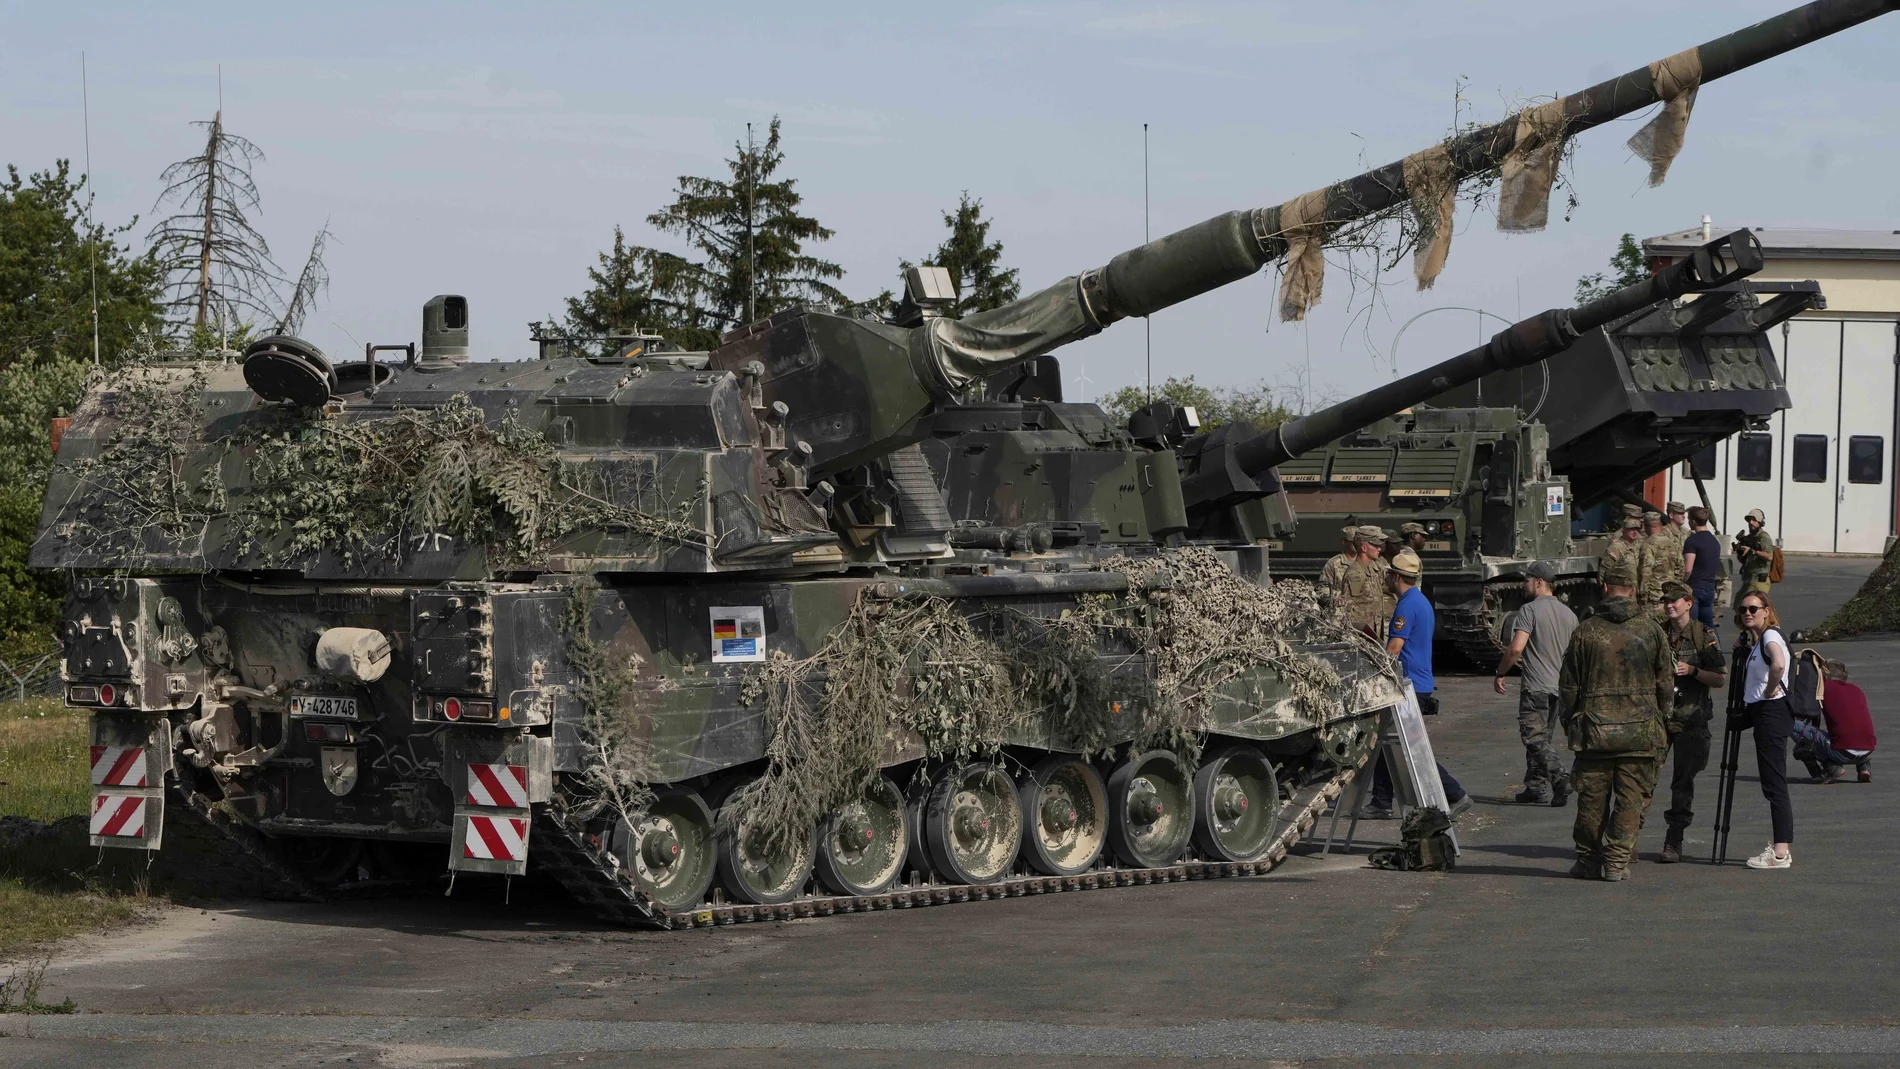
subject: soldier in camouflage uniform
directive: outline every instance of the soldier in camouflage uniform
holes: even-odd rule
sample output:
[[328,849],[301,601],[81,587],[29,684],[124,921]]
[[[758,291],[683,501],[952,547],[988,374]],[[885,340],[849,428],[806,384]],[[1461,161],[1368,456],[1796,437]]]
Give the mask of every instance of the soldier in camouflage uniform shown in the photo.
[[[1711,745],[1712,689],[1726,684],[1726,660],[1713,634],[1694,618],[1694,593],[1687,584],[1676,579],[1664,582],[1660,598],[1666,613],[1664,632],[1670,645],[1675,697],[1665,722],[1669,751],[1674,751],[1674,765],[1670,779],[1671,805],[1664,815],[1667,831],[1660,858],[1663,863],[1680,862],[1684,834],[1693,817],[1694,777],[1707,766]],[[1657,777],[1659,781],[1664,754],[1657,755]]]
[[1621,528],[1616,538],[1612,540],[1599,562],[1599,571],[1603,564],[1613,559],[1620,559],[1626,556],[1630,557],[1633,564],[1637,564],[1636,556],[1640,551],[1642,532],[1642,521],[1638,518],[1625,517],[1621,522]]
[[1357,526],[1348,525],[1342,529],[1341,551],[1325,563],[1319,574],[1318,584],[1338,594],[1341,590],[1341,582],[1345,567],[1358,558]]
[[1578,809],[1573,834],[1578,853],[1572,876],[1617,881],[1626,879],[1645,805],[1657,781],[1657,755],[1665,748],[1664,711],[1673,707],[1675,690],[1669,644],[1660,626],[1635,604],[1636,562],[1626,556],[1603,560],[1600,575],[1606,597],[1593,616],[1579,624],[1565,652],[1559,685],[1564,726],[1570,749],[1577,755],[1571,779]]
[[1685,580],[1681,543],[1672,535],[1660,514],[1648,511],[1644,518],[1647,532],[1641,544],[1638,559],[1638,602],[1658,620],[1662,619],[1661,598],[1664,583]]
[[1406,522],[1400,526],[1399,533],[1405,547],[1410,549],[1416,554],[1422,555],[1429,536],[1423,525],[1417,522]]
[[1666,523],[1663,531],[1677,542],[1679,556],[1690,532],[1687,522],[1687,508],[1682,502],[1672,501],[1666,504]]
[[1736,604],[1747,593],[1758,593],[1768,597],[1772,588],[1771,576],[1773,555],[1776,548],[1775,538],[1765,528],[1765,514],[1758,509],[1748,511],[1745,518],[1745,530],[1734,539],[1734,554],[1740,566],[1742,585],[1736,596]]
[[1367,525],[1356,529],[1355,534],[1358,557],[1342,569],[1339,603],[1349,625],[1381,640],[1395,602],[1386,588],[1385,576],[1391,567],[1381,554],[1385,532],[1377,526]]

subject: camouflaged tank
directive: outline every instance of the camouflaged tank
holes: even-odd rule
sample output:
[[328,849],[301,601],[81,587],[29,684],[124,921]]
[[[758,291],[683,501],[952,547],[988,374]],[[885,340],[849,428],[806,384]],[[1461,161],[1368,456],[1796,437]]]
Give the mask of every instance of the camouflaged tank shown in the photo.
[[[1402,699],[1396,672],[1379,647],[1343,629],[1301,583],[1267,584],[1259,533],[1277,462],[1471,377],[1540,360],[1590,328],[1658,300],[1734,281],[1761,263],[1746,231],[1584,309],[1546,312],[1437,367],[1271,431],[1194,433],[1191,414],[1151,407],[1124,430],[1093,406],[1034,399],[1035,362],[1060,345],[1248,275],[1286,250],[1274,208],[1210,219],[1002,308],[957,321],[932,313],[947,297],[943,272],[917,270],[894,322],[796,308],[729,334],[713,353],[675,353],[638,337],[588,357],[557,341],[525,362],[468,363],[469,307],[459,296],[428,302],[420,345],[376,347],[339,365],[297,338],[264,338],[237,359],[143,363],[94,383],[64,432],[31,561],[75,571],[64,632],[67,703],[92,710],[95,844],[159,850],[167,812],[200,816],[260,862],[316,887],[417,870],[517,875],[533,863],[606,918],[674,927],[1266,871],[1364,763],[1380,713]],[[1657,99],[1644,71],[1576,96],[1580,127]],[[1394,195],[1395,165],[1337,186],[1340,219]],[[1465,174],[1495,167],[1505,142],[1480,130],[1456,153]],[[1744,37],[1772,55],[1813,19]],[[970,401],[986,384],[1010,399]]]

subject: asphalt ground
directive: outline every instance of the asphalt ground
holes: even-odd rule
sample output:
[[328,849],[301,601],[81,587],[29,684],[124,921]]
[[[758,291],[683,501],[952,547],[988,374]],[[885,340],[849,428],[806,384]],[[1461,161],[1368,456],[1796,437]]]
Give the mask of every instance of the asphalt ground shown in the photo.
[[[63,947],[46,970],[42,1001],[75,1000],[75,1015],[0,1018],[0,1065],[253,1067],[286,1065],[675,1066],[1232,1065],[1885,1066],[1900,1063],[1900,908],[1890,886],[1900,866],[1895,776],[1878,759],[1872,784],[1794,785],[1796,867],[1774,873],[1707,864],[1715,770],[1703,774],[1685,865],[1654,864],[1663,829],[1658,811],[1641,837],[1643,861],[1621,885],[1569,879],[1571,809],[1511,804],[1524,768],[1514,729],[1515,693],[1494,695],[1486,678],[1441,679],[1444,713],[1430,724],[1436,750],[1479,802],[1459,823],[1464,855],[1454,873],[1399,873],[1366,868],[1363,842],[1346,858],[1306,847],[1268,878],[1165,885],[676,933],[633,932],[596,926],[518,884],[508,906],[495,886],[465,884],[454,897],[315,906],[263,903],[170,911],[152,924]],[[1796,557],[1778,598],[1792,627],[1818,622],[1874,562]],[[1900,638],[1831,645],[1870,694],[1882,733],[1895,736],[1893,695],[1900,689]],[[1739,860],[1767,841],[1767,816],[1744,740],[1730,854]],[[1375,844],[1396,838],[1395,824],[1361,824]]]

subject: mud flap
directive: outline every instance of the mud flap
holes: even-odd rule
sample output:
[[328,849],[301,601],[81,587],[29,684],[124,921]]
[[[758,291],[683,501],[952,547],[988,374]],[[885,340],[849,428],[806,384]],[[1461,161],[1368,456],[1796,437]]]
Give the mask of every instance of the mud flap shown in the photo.
[[454,733],[443,742],[451,773],[451,788],[456,799],[449,866],[450,870],[516,875],[525,873],[533,803],[545,803],[551,798],[553,749],[552,738],[470,731]]
[[90,843],[95,846],[157,851],[162,845],[165,776],[171,769],[170,720],[96,712],[91,718],[90,774],[93,796],[89,823]]

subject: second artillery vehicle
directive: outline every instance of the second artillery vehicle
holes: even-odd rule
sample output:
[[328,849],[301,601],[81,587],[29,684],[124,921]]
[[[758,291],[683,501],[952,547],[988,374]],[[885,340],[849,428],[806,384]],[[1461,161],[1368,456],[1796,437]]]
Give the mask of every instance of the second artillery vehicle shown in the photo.
[[[131,366],[88,392],[61,443],[31,561],[39,567],[111,570],[74,580],[65,623],[66,701],[92,712],[95,844],[159,850],[167,811],[195,813],[310,884],[334,883],[436,857],[453,873],[520,874],[532,860],[603,917],[675,927],[1261,871],[1275,863],[1365,759],[1377,716],[1402,694],[1388,658],[1319,611],[1298,584],[1260,585],[1264,549],[1246,537],[1250,505],[1276,492],[1272,467],[1458,382],[1543,359],[1588,330],[1659,300],[1728,283],[1760,267],[1760,248],[1746,232],[1722,238],[1648,281],[1571,312],[1548,311],[1437,367],[1271,431],[1198,433],[1168,412],[1126,431],[1090,407],[1017,398],[980,417],[970,395],[1062,345],[1247,276],[1288,250],[1279,208],[1230,213],[1131,251],[1010,305],[960,320],[930,314],[942,275],[918,271],[898,322],[794,308],[731,333],[711,354],[654,353],[629,344],[608,355],[469,364],[469,307],[457,296],[429,302],[419,354],[335,364],[296,338],[264,339],[244,359]],[[1870,17],[1879,10],[1843,0],[1704,45],[1706,80]],[[1566,99],[1566,121],[1580,131],[1659,99],[1647,67]],[[1398,164],[1335,186],[1322,215],[1337,222],[1400,203]],[[1509,122],[1456,139],[1454,177],[1494,170],[1514,142]]]
[[1584,335],[1561,356],[1532,368],[1493,374],[1434,396],[1430,403],[1365,426],[1281,467],[1280,478],[1299,527],[1275,543],[1274,573],[1310,579],[1336,550],[1337,532],[1345,524],[1374,524],[1393,531],[1410,522],[1424,527],[1425,590],[1437,610],[1440,637],[1482,668],[1494,666],[1509,636],[1513,612],[1523,602],[1522,571],[1533,559],[1549,562],[1557,572],[1556,593],[1580,609],[1597,598],[1596,564],[1607,543],[1579,519],[1602,501],[1637,500],[1642,481],[1717,441],[1759,425],[1791,403],[1767,333],[1801,311],[1826,307],[1815,282],[1749,283],[1683,301],[1664,302]]

